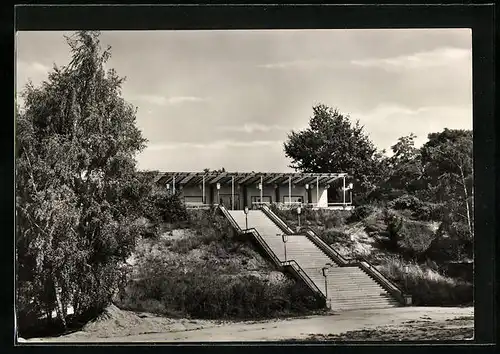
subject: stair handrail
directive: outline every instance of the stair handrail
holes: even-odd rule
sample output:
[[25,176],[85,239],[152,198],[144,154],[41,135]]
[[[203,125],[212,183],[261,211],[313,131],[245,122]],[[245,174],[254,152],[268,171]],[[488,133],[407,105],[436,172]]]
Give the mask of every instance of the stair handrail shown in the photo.
[[266,205],[261,206],[261,208],[268,217],[270,217],[273,222],[280,228],[284,231],[291,235],[292,234],[294,234],[294,231],[280,218]]
[[237,231],[238,232],[244,234],[252,234],[259,244],[270,257],[277,267],[281,269],[288,267],[308,285],[313,291],[321,296],[321,297],[326,299],[325,295],[317,286],[298,263],[294,260],[281,261],[279,258],[269,246],[255,228],[242,229],[233,217],[227,210],[224,206],[220,205],[219,208],[226,217]]
[[390,280],[383,274],[371,263],[363,257],[359,256],[361,257],[356,257],[358,261],[357,265],[361,268],[368,274],[375,278],[379,284],[380,284],[388,291],[394,296],[402,303],[406,305],[411,305],[412,301],[412,296],[404,291],[403,289],[394,283]]
[[[399,300],[402,303],[406,305],[410,305],[412,301],[412,297],[398,286],[391,281],[384,275],[372,264],[365,257],[359,256],[346,258],[323,241],[315,232],[311,227],[301,227],[301,230],[304,230],[309,239],[341,266],[356,266],[360,268],[370,275],[386,290]],[[269,217],[279,226],[282,225],[283,231],[291,231],[293,235],[293,230],[278,216],[269,208],[266,206],[261,208],[265,213]]]

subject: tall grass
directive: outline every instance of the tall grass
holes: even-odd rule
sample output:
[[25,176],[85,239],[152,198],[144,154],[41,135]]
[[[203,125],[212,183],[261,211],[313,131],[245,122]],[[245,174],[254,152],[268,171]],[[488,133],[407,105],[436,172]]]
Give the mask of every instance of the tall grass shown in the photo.
[[301,283],[289,279],[284,282],[275,283],[253,275],[229,276],[215,272],[210,272],[203,269],[184,271],[182,269],[169,267],[169,269],[159,270],[149,276],[130,283],[127,289],[127,296],[123,296],[119,304],[122,308],[156,313],[162,315],[212,319],[251,319],[266,318],[289,314],[303,314],[320,307],[320,303],[316,300],[310,290]]
[[[251,268],[258,271],[257,275],[247,272],[244,264],[258,256],[257,252],[251,252],[247,242],[237,239],[229,222],[214,210],[206,211],[201,210],[190,212],[189,219],[191,232],[187,232],[183,237],[170,240],[150,240],[148,246],[144,246],[138,250],[138,260],[134,280],[129,281],[127,286],[117,301],[117,305],[125,309],[153,312],[160,315],[220,319],[245,319],[266,318],[290,314],[305,314],[322,306],[305,285],[290,278],[283,280],[275,281],[268,277],[272,270],[272,266],[263,260],[254,262]],[[187,253],[196,249],[201,251],[194,256]]]
[[[302,208],[300,217],[302,226],[318,227],[322,229],[329,229],[343,225],[349,212],[325,209],[313,210],[310,208]],[[296,209],[280,209],[275,206],[271,206],[273,212],[281,218],[291,226],[294,227],[298,226],[298,215]]]
[[[413,297],[413,304],[423,306],[449,306],[472,305],[473,301],[473,284],[452,278],[446,277],[442,275],[437,271],[425,265],[420,265],[416,263],[406,263],[402,258],[393,257],[385,260],[384,264],[380,268],[380,272],[396,283]],[[407,270],[405,273],[405,266],[407,266]]]

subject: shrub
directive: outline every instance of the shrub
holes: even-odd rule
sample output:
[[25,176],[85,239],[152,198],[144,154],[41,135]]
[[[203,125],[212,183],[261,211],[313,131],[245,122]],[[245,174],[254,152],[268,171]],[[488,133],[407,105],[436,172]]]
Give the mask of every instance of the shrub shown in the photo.
[[249,275],[237,277],[225,276],[214,272],[192,271],[184,272],[180,269],[170,268],[164,272],[158,271],[138,281],[129,283],[127,295],[120,301],[119,306],[126,309],[151,311],[161,314],[167,314],[176,313],[183,316],[212,319],[250,319],[271,317],[282,314],[293,313],[302,313],[319,308],[319,304],[304,284],[288,279],[282,283],[272,283],[258,277]]
[[355,208],[350,215],[347,220],[349,222],[355,222],[363,220],[365,218],[371,214],[374,210],[374,209],[371,205],[365,204],[367,205],[362,205]]
[[422,253],[426,251],[434,238],[434,233],[425,222],[413,221],[405,220],[402,222],[402,226],[399,232],[400,236],[399,241],[399,246],[403,249],[407,250],[417,255]]
[[194,210],[189,213],[189,226],[199,235],[201,235],[204,244],[207,244],[213,241],[220,241],[229,239],[235,235],[235,232],[230,223],[224,216],[219,214],[217,208],[213,208],[210,210]]
[[155,224],[162,222],[169,223],[176,223],[188,221],[188,213],[184,205],[180,199],[178,193],[174,194],[170,194],[169,192],[158,187],[153,187],[152,191],[145,202],[144,201],[143,210],[144,216],[151,220]]
[[[380,269],[382,273],[397,284],[408,293],[412,295],[414,305],[421,306],[447,306],[470,305],[473,303],[473,285],[470,283],[449,278],[442,275],[435,270],[424,265],[419,265],[415,263],[406,263],[400,258],[389,258]],[[408,272],[405,274],[405,264],[408,268]]]
[[[324,228],[328,229],[341,226],[345,221],[344,211],[330,210],[321,209],[317,210],[313,210],[312,208],[303,208],[301,215],[301,225],[309,226],[316,230]],[[279,209],[274,204],[271,208],[275,214],[288,224],[290,227],[295,228],[298,224],[298,217],[296,209]]]
[[420,201],[417,197],[410,195],[406,194],[388,203],[388,207],[398,210],[402,210],[406,209],[415,210],[422,205],[422,201]]
[[412,211],[412,216],[418,220],[426,221],[433,220],[441,220],[443,215],[443,205],[441,204],[425,202],[421,200],[415,196],[406,194],[388,203],[388,207],[398,210],[408,210]]
[[343,243],[347,242],[350,238],[348,234],[342,231],[334,229],[328,229],[323,232],[319,233],[319,237],[326,243],[330,245],[338,242],[339,243]]

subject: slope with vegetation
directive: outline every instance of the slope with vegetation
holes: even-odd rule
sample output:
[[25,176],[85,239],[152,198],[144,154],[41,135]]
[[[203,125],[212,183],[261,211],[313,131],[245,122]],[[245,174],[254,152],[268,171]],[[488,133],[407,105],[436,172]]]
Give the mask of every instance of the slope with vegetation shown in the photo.
[[[474,237],[472,139],[472,131],[445,129],[441,132],[429,134],[427,142],[419,149],[414,146],[415,135],[411,134],[400,138],[392,147],[392,157],[385,156],[385,151],[377,151],[359,124],[352,125],[348,117],[324,105],[319,105],[313,108],[314,114],[310,121],[310,127],[303,131],[290,133],[284,145],[285,153],[293,162],[292,167],[303,172],[315,172],[336,171],[348,172],[354,177],[355,212],[305,210],[302,216],[305,224],[312,227],[325,241],[346,255],[364,257],[378,266],[379,270],[412,294],[415,305],[463,305],[472,303],[473,290],[470,277],[451,277],[446,274],[447,264],[455,262],[472,263]],[[297,226],[298,216],[294,211],[274,210],[292,225]]]
[[305,285],[274,269],[272,263],[256,251],[256,247],[247,240],[238,238],[225,218],[214,209],[190,211],[182,222],[166,224],[165,221],[172,220],[172,213],[167,212],[163,221],[155,234],[140,240],[134,254],[128,283],[116,300],[117,305],[123,309],[152,312],[157,314],[178,317],[217,319],[251,319],[271,317],[281,315],[304,314],[318,308],[319,305],[311,292]]

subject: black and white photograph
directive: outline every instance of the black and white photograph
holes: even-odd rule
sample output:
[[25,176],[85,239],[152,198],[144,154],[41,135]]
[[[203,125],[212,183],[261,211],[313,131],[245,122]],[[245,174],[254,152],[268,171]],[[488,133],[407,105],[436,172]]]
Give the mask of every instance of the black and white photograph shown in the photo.
[[15,36],[15,162],[16,166],[15,323],[19,343],[71,343],[308,342],[474,340],[474,205],[472,37],[471,28],[393,28],[389,29],[294,29],[17,31]]

